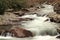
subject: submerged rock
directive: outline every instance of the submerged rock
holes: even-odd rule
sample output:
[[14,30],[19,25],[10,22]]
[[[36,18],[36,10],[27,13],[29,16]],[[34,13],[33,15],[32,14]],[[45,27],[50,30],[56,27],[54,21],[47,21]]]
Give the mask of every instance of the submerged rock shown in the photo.
[[12,29],[11,28],[10,33],[14,34],[11,36],[20,38],[29,37],[33,37],[33,34],[29,31],[22,28],[16,27]]

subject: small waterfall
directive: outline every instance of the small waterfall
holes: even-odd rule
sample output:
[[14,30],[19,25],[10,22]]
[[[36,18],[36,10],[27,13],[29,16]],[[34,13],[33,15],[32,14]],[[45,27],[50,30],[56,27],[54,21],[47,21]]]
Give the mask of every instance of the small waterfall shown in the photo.
[[0,34],[2,35],[0,36],[3,36],[8,37],[8,36],[12,37],[12,34],[8,32],[4,32]]

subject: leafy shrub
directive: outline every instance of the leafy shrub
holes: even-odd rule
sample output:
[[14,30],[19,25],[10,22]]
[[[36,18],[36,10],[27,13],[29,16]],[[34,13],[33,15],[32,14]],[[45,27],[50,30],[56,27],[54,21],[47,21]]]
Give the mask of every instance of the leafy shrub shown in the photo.
[[0,0],[0,14],[3,14],[6,9],[12,9],[17,10],[23,8],[21,7],[25,7],[25,0]]

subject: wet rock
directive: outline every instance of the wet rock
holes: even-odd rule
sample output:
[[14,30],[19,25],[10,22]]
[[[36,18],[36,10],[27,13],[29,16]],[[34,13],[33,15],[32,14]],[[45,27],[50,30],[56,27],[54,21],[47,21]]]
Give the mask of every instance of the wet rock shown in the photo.
[[26,21],[33,20],[32,18],[19,18],[21,22],[22,21]]
[[25,12],[29,12],[29,10],[25,8],[22,8],[22,11]]
[[60,13],[60,3],[57,3],[54,7],[54,11],[58,13],[59,15]]
[[60,40],[60,35],[55,38],[59,38]]
[[60,28],[57,28],[57,31],[60,35]]
[[25,13],[15,12],[13,13],[16,15],[21,16],[25,15]]
[[14,34],[11,36],[20,38],[29,37],[33,37],[33,34],[29,31],[22,28],[16,27],[12,29],[11,28],[10,33]]
[[48,19],[46,19],[45,22],[50,20]]
[[0,25],[0,29],[4,30],[8,30],[12,28],[12,25],[10,24],[5,24],[7,23]]
[[60,14],[54,13],[52,13],[47,16],[49,17],[51,22],[53,22],[60,23]]

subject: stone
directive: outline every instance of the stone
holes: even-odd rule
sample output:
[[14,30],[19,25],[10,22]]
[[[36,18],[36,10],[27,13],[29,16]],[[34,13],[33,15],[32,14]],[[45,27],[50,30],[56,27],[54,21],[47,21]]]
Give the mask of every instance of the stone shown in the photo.
[[19,21],[26,21],[33,20],[33,18],[24,18],[18,17]]
[[33,37],[33,36],[32,32],[29,31],[22,28],[17,27],[13,28],[10,30],[10,33],[14,34],[12,35],[13,37],[22,38],[29,37]]
[[8,30],[12,28],[12,25],[8,23],[7,25],[6,23],[1,25],[0,26],[0,31],[1,29],[4,30]]
[[24,12],[29,12],[29,10],[24,8],[20,9]]
[[60,35],[60,28],[57,28],[57,31]]
[[47,16],[49,17],[51,22],[53,22],[60,23],[60,14],[54,13],[52,13]]
[[25,13],[19,12],[14,12],[15,15],[21,16],[25,15]]
[[57,3],[54,7],[54,11],[58,13],[59,15],[60,13],[60,3]]
[[60,40],[60,35],[55,38],[59,38]]

